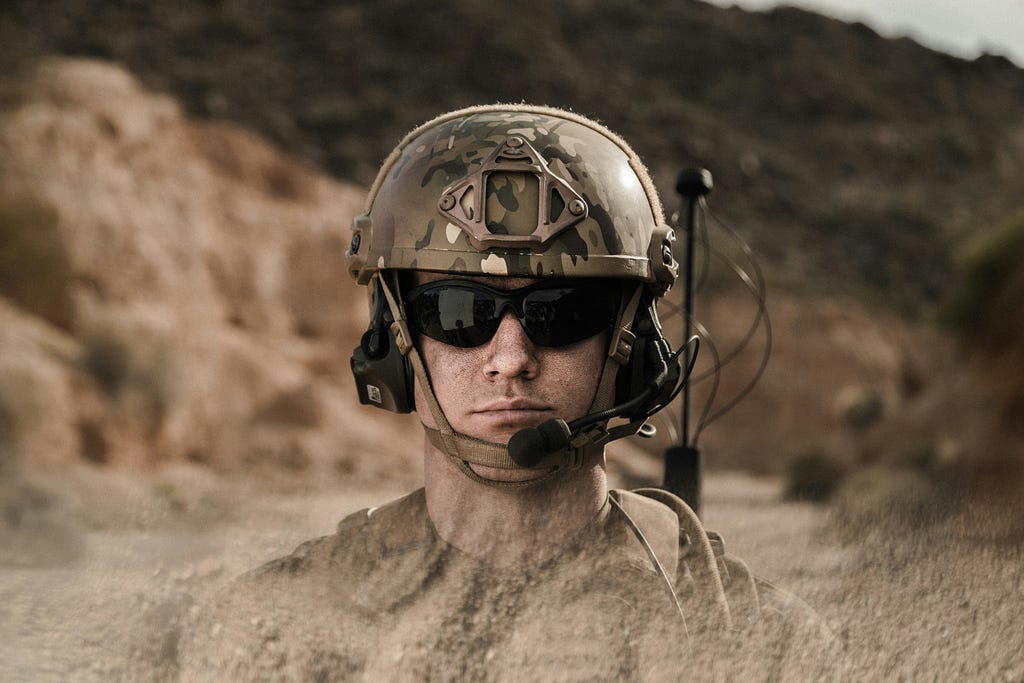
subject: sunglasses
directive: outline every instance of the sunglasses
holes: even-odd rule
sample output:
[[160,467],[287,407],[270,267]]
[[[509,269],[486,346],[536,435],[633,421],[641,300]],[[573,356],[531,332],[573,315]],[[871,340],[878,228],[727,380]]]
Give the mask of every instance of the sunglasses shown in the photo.
[[613,326],[618,312],[621,289],[617,284],[602,280],[590,280],[542,282],[514,290],[499,290],[468,280],[441,280],[415,287],[405,296],[405,308],[412,331],[452,346],[463,348],[477,347],[486,343],[494,336],[506,311],[512,309],[528,338],[535,344],[545,347],[564,347],[591,337]]

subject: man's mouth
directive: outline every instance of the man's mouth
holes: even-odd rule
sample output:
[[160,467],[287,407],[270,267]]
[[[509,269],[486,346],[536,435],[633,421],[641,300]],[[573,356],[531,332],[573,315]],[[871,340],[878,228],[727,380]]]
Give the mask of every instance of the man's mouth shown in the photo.
[[473,410],[473,414],[489,421],[501,424],[531,426],[538,424],[549,417],[553,410],[549,405],[534,400],[521,398],[495,400]]

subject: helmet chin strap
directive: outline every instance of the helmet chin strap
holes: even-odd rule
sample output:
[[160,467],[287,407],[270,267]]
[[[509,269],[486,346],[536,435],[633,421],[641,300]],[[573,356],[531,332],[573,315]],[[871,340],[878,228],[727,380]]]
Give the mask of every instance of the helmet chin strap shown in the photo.
[[[401,353],[409,358],[416,379],[419,383],[436,427],[422,423],[428,439],[433,446],[446,455],[461,472],[473,481],[489,486],[506,489],[522,489],[540,484],[555,476],[560,470],[578,468],[591,456],[602,451],[604,443],[626,435],[618,430],[607,431],[604,424],[575,436],[550,469],[537,477],[521,481],[500,481],[482,477],[470,465],[475,465],[505,470],[526,470],[511,459],[507,445],[483,440],[456,431],[450,424],[434,393],[427,370],[415,345],[406,320],[403,307],[391,289],[392,284],[397,289],[397,281],[389,283],[383,273],[378,273],[380,284],[394,319],[391,330]],[[635,337],[630,330],[641,296],[643,285],[639,282],[621,310],[600,379],[589,413],[609,408],[613,404],[617,371],[628,360]]]

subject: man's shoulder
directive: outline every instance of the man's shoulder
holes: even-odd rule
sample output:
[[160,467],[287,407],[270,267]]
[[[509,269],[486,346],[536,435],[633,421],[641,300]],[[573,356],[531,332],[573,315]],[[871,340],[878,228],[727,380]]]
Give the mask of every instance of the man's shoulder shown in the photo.
[[421,489],[378,507],[365,508],[351,513],[338,522],[335,533],[305,541],[287,555],[274,559],[239,577],[231,585],[237,588],[256,588],[263,591],[275,584],[288,584],[288,589],[293,590],[296,584],[329,576],[333,579],[355,579],[364,573],[373,571],[382,561],[428,544],[432,536],[426,515],[425,498]]
[[[408,571],[419,562],[400,564],[404,553],[416,545],[410,541],[423,536],[425,508],[420,491],[379,507],[355,511],[341,520],[333,534],[305,541],[289,554],[273,560],[234,579],[196,612],[181,644],[183,671],[188,672],[188,680],[227,680],[251,677],[253,672],[275,670],[283,677],[299,680],[314,677],[305,670],[285,673],[285,668],[322,659],[320,650],[332,652],[331,657],[353,656],[387,600],[401,594],[400,587],[409,583]],[[332,643],[349,643],[352,653],[339,653]],[[332,669],[345,666],[332,661]]]

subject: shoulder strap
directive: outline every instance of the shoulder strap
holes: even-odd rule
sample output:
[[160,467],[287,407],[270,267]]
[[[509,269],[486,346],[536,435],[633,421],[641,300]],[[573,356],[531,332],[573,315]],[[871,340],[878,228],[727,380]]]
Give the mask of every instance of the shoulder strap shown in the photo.
[[692,605],[691,609],[707,627],[731,629],[732,619],[719,564],[712,541],[700,520],[684,501],[668,491],[652,488],[645,488],[632,491],[636,495],[653,500],[668,508],[675,516],[674,541],[678,550],[679,561],[676,576],[677,590],[688,605]]
[[617,505],[631,525],[637,527],[632,530],[642,544],[654,569],[659,567],[670,577],[676,577],[679,560],[679,526],[677,518],[673,511],[657,501],[630,491],[612,490],[609,495],[613,503]]
[[738,627],[752,625],[760,619],[760,598],[756,579],[746,563],[741,559],[726,552],[724,541],[719,533],[707,531],[716,559],[734,625]]

